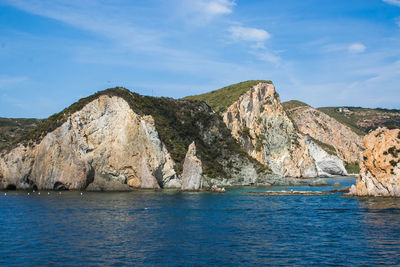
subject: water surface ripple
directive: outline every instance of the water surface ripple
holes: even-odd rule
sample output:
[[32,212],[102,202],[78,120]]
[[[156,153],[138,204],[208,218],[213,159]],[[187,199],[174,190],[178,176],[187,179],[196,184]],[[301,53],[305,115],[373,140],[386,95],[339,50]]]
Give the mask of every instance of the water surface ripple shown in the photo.
[[[250,195],[249,191],[265,191],[265,188],[240,188],[231,190],[226,194],[139,191],[130,193],[93,193],[65,192],[61,193],[42,191],[41,195],[18,191],[0,192],[0,265],[124,265],[128,264],[147,265],[257,265],[261,264],[284,265],[294,264],[301,265],[400,265],[400,200],[394,199],[351,198],[334,195],[310,196],[278,196]],[[330,183],[338,181],[345,185],[355,181],[347,179],[333,179]],[[322,188],[299,187],[293,189],[318,190]],[[272,188],[279,191],[284,188]]]

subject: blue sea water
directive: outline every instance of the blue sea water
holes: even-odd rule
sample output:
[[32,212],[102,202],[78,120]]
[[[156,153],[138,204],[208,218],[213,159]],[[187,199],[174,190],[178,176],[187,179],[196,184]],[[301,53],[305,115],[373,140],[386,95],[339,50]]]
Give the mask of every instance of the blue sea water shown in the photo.
[[[340,193],[332,195],[312,196],[273,196],[248,194],[249,191],[264,191],[268,188],[232,188],[225,194],[197,193],[182,193],[174,191],[138,191],[126,193],[113,193],[65,192],[61,193],[42,191],[40,195],[21,191],[0,192],[0,265],[63,265],[67,266],[108,265],[195,265],[199,266],[216,265],[328,265],[400,265],[400,200],[388,198],[383,199],[342,197]],[[267,190],[299,189],[304,190],[329,190],[333,188],[287,187],[274,187]],[[354,178],[329,179],[329,183],[339,182],[344,186],[354,183]]]

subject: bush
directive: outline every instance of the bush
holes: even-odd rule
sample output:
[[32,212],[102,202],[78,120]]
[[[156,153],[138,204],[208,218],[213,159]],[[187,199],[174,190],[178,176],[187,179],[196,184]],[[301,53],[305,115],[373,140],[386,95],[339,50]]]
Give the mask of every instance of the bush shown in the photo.
[[359,163],[358,162],[354,162],[352,163],[346,163],[345,166],[347,173],[352,174],[358,174],[360,171]]

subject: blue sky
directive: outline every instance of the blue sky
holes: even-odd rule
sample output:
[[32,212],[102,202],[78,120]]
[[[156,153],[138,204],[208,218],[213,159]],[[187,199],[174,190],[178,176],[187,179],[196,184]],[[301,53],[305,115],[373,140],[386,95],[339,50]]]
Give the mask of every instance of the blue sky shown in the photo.
[[167,1],[155,0],[0,0],[0,117],[46,117],[60,110],[81,98],[108,87],[123,86],[142,94],[178,98],[188,95],[203,93],[234,83],[251,79],[267,79],[273,81],[283,101],[293,99],[302,100],[315,107],[345,105],[371,107],[400,108],[400,0],[264,0],[171,0]]

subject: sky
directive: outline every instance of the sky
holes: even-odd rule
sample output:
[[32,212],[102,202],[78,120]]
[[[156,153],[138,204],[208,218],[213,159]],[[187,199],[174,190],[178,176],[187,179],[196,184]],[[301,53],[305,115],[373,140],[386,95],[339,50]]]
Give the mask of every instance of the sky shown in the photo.
[[355,106],[393,108],[400,109],[400,0],[301,0],[107,0],[0,0],[0,117],[28,117],[45,118],[61,110],[81,98],[110,87],[122,86],[143,95],[164,96],[176,98],[203,93],[242,81],[255,79],[272,80],[283,101],[294,99],[303,101],[315,107],[330,106]]

